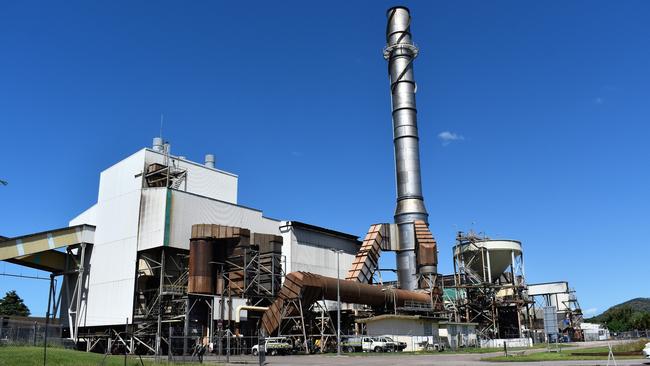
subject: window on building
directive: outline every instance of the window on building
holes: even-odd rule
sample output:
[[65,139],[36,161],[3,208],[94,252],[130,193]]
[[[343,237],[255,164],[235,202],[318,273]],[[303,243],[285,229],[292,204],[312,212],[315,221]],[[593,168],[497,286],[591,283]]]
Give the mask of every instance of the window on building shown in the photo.
[[426,336],[431,336],[433,335],[432,326],[433,328],[432,324],[424,323],[423,326],[423,335]]

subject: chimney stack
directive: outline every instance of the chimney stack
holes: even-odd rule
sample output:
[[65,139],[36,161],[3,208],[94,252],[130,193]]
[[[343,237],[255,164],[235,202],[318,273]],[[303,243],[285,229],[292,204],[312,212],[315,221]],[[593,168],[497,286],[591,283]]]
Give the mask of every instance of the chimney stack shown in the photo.
[[397,201],[394,219],[398,227],[400,246],[397,256],[397,269],[400,288],[413,291],[418,288],[416,253],[415,221],[421,221],[428,224],[428,214],[424,205],[421,183],[417,113],[415,97],[416,87],[413,70],[413,62],[418,54],[418,49],[412,42],[410,30],[411,18],[409,8],[398,6],[389,9],[387,13],[388,21],[386,31],[386,46],[384,50],[384,57],[388,62],[392,103],[392,112],[397,190]]

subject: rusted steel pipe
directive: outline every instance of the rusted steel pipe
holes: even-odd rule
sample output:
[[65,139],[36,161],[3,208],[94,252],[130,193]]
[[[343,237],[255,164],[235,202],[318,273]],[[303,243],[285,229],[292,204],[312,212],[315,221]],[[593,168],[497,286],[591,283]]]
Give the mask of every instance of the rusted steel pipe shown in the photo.
[[283,309],[289,300],[300,299],[303,307],[307,307],[320,299],[336,301],[337,297],[337,281],[340,281],[340,296],[341,302],[348,303],[362,304],[374,306],[384,306],[388,307],[403,306],[406,301],[411,301],[431,304],[431,299],[429,293],[386,288],[380,286],[360,283],[356,281],[342,280],[337,280],[337,278],[327,277],[307,272],[292,272],[286,276],[284,284],[275,301],[264,314],[262,318],[262,327],[266,334],[270,335],[277,330]]
[[[342,302],[351,303],[355,303],[378,306],[386,305],[390,305],[395,301],[399,307],[403,305],[405,301],[409,300],[421,302],[429,302],[429,296],[425,293],[396,289],[383,288],[383,287],[376,285],[365,284],[354,281],[340,280],[340,295]],[[309,285],[315,287],[320,286],[324,300],[337,300],[336,293],[337,278],[319,276],[319,278],[314,278],[313,281],[308,281]]]

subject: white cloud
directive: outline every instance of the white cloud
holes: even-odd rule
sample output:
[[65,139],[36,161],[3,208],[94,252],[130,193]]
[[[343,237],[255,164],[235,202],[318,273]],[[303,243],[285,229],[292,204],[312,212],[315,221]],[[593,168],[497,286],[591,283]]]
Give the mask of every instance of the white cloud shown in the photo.
[[583,314],[586,315],[596,315],[598,308],[588,308],[590,309],[583,310]]
[[455,141],[459,141],[464,140],[464,136],[458,134],[453,132],[447,131],[443,131],[438,134],[438,138],[442,141],[443,146],[449,145],[451,143]]

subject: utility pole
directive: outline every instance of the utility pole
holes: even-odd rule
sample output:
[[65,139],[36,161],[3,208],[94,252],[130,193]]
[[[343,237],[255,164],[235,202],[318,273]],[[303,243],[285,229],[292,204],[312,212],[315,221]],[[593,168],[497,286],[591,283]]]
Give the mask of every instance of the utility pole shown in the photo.
[[50,277],[50,286],[48,296],[48,302],[47,306],[45,326],[44,341],[43,364],[45,366],[47,363],[47,350],[48,332],[48,328],[50,315],[51,303],[53,296],[54,286],[54,282],[55,274],[51,272]]
[[340,332],[341,324],[341,314],[340,309],[341,305],[340,296],[340,253],[343,251],[339,249],[332,249],[332,251],[336,253],[337,257],[337,356],[341,356]]

